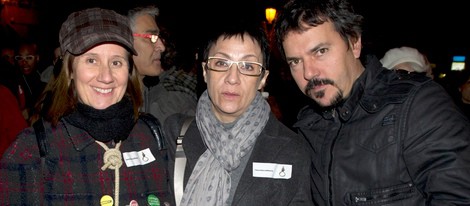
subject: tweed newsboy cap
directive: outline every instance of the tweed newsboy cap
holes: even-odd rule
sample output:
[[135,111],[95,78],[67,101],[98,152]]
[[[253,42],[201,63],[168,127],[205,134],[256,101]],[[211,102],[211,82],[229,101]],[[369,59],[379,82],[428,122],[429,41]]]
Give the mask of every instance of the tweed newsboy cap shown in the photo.
[[63,55],[67,51],[74,55],[79,55],[87,51],[98,44],[107,43],[107,42],[120,44],[133,54],[137,54],[133,46],[133,37],[127,17],[119,14],[114,11],[100,8],[90,8],[87,9],[71,13],[61,27],[59,34],[59,41],[61,50]]

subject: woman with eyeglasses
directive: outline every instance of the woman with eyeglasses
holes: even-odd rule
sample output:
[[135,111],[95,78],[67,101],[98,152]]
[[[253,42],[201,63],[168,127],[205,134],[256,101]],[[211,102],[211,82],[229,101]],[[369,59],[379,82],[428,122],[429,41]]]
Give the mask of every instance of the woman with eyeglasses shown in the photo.
[[[268,44],[264,30],[259,25],[242,22],[227,22],[215,28],[206,43],[202,63],[204,80],[208,89],[199,97],[195,118],[189,126],[183,139],[182,146],[187,160],[184,168],[174,166],[176,153],[176,141],[170,141],[170,174],[184,170],[184,191],[180,200],[176,198],[177,204],[194,206],[249,205],[257,206],[262,205],[278,206],[295,205],[312,205],[309,179],[310,159],[303,140],[279,121],[271,111],[269,104],[262,96],[260,91],[265,85],[269,72],[266,65],[269,60]],[[177,138],[187,115],[177,115],[169,116],[164,125],[167,138]],[[174,181],[175,195],[178,191],[180,178],[176,175],[169,179]]]

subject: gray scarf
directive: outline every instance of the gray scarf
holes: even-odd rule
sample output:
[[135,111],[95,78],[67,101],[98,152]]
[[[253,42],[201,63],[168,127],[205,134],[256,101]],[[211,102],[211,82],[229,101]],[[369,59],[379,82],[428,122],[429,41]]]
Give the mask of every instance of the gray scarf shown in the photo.
[[216,118],[212,110],[212,104],[206,90],[201,96],[198,103],[196,114],[196,121],[203,140],[208,149],[200,156],[184,190],[181,206],[218,206],[225,205],[230,193],[231,183],[229,172],[235,169],[239,166],[241,159],[251,150],[255,143],[257,138],[264,128],[268,120],[270,112],[270,106],[258,91],[247,111],[234,122],[234,126],[229,129],[225,128],[221,122]]

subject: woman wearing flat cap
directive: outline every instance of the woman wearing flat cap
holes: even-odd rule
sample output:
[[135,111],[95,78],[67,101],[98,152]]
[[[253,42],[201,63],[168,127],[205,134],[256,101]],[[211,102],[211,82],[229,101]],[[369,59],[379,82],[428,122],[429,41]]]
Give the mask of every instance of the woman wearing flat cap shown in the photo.
[[61,71],[58,77],[47,88],[40,103],[41,113],[41,122],[45,129],[43,139],[38,139],[35,128],[38,124],[22,131],[5,152],[0,163],[0,205],[170,205],[174,201],[168,190],[167,168],[164,153],[150,128],[139,116],[138,108],[142,105],[140,87],[132,69],[132,55],[136,53],[133,47],[133,39],[127,18],[113,11],[97,8],[92,8],[72,13],[62,25],[59,35],[59,40],[63,58]]

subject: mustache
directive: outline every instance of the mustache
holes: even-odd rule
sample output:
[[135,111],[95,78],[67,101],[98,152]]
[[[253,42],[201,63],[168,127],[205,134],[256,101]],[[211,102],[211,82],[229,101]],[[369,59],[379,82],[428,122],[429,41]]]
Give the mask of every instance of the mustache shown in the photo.
[[308,92],[308,91],[312,89],[316,86],[326,85],[330,84],[328,85],[334,85],[334,81],[330,79],[312,79],[310,80],[309,80],[306,86],[305,91],[307,94]]

